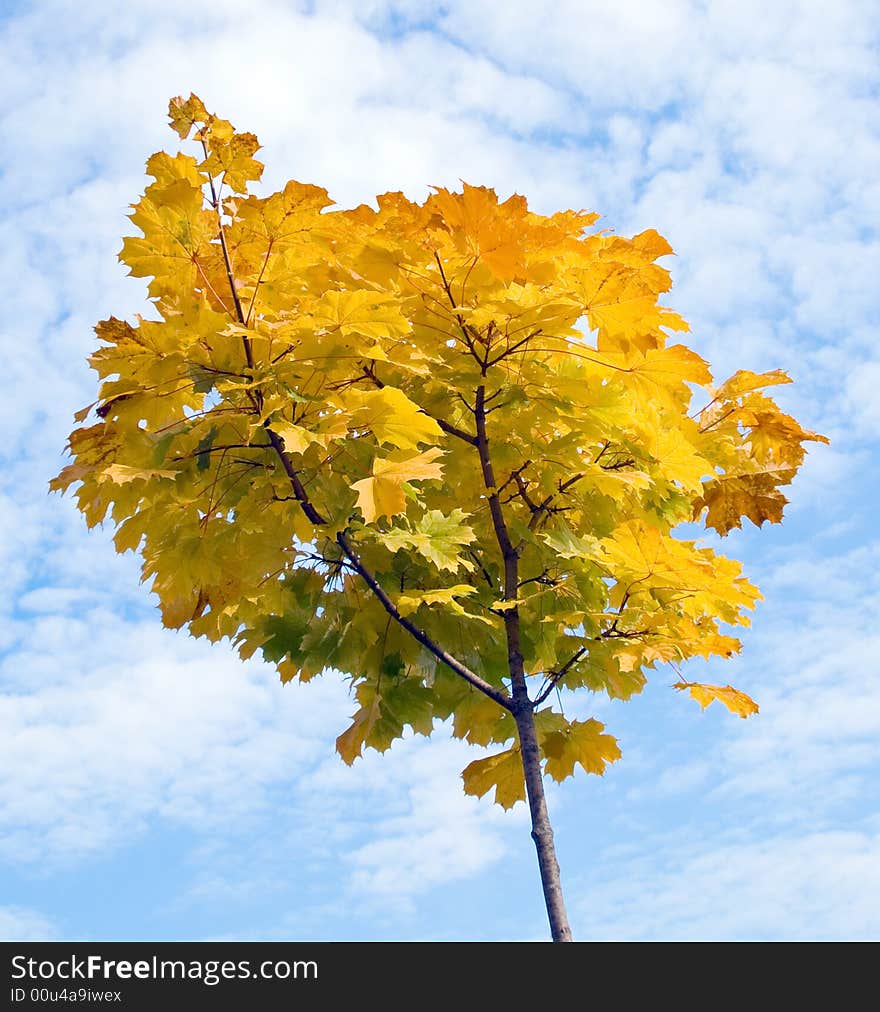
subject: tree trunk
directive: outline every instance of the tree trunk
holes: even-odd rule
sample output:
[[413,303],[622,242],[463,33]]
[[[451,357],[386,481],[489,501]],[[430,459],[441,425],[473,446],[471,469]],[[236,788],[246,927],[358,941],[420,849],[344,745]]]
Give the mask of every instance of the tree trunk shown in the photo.
[[[520,637],[520,619],[517,601],[519,586],[519,549],[512,542],[498,493],[486,424],[485,386],[482,382],[476,390],[474,412],[476,432],[476,443],[493,524],[504,565],[503,599],[511,605],[503,613],[506,636],[512,699],[511,710],[517,727],[527,795],[532,820],[532,835],[537,851],[542,885],[553,941],[573,941],[564,904],[558,864],[543,786],[540,749],[535,728],[534,706],[529,696],[524,668]],[[486,376],[488,357],[488,344],[485,359],[482,364],[482,376]]]
[[573,941],[564,902],[559,868],[554,845],[553,833],[547,809],[540,763],[540,752],[535,728],[533,708],[527,705],[514,714],[518,731],[523,768],[532,826],[532,836],[536,847],[544,897],[551,929],[551,935],[554,942]]

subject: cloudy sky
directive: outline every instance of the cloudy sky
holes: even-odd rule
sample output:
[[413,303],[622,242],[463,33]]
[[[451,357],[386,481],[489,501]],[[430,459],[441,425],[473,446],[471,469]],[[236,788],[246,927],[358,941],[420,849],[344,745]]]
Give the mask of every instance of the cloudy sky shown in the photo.
[[128,205],[142,192],[147,155],[177,140],[164,124],[168,98],[189,93],[262,140],[266,190],[292,177],[326,186],[342,206],[393,188],[422,199],[429,184],[456,187],[460,179],[526,195],[537,211],[587,207],[621,235],[656,227],[676,248],[670,304],[691,322],[693,343],[721,379],[737,368],[786,368],[796,381],[779,396],[805,426],[827,433],[832,445],[812,448],[782,526],[733,533],[723,548],[741,559],[766,596],[737,660],[688,674],[748,690],[762,711],[747,723],[671,691],[672,672],[659,671],[645,694],[626,704],[584,700],[619,738],[625,757],[603,778],[580,776],[549,792],[574,935],[582,939],[880,938],[880,542],[876,526],[880,383],[877,222],[880,218],[879,4],[874,0],[559,0],[543,12],[533,1],[363,2],[5,0],[0,6],[1,262],[5,285],[0,455],[0,937],[16,939],[535,939],[547,934],[524,805],[509,813],[461,794],[459,770],[479,753],[444,731],[343,767],[332,747],[354,706],[338,676],[282,688],[271,668],[163,628],[132,557],[114,554],[110,528],[88,533],[71,500],[46,495],[77,409],[95,398],[87,364],[97,320],[142,311],[146,289],[116,263]]

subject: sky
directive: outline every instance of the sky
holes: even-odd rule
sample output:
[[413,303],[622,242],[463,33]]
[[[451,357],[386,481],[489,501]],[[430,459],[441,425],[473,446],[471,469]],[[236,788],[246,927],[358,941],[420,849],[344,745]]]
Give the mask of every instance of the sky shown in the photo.
[[676,249],[668,304],[691,322],[691,342],[721,380],[737,369],[787,369],[795,383],[777,391],[781,405],[832,442],[812,445],[782,525],[734,532],[719,547],[739,559],[765,595],[735,660],[686,668],[689,678],[737,686],[759,700],[761,714],[744,722],[715,705],[704,711],[671,687],[675,674],[658,669],[644,694],[624,704],[587,696],[574,706],[606,723],[625,754],[603,777],[581,775],[547,789],[572,927],[576,939],[880,939],[880,538],[877,534],[880,274],[880,6],[876,0],[614,0],[463,2],[153,0],[0,2],[0,265],[5,281],[0,418],[0,938],[20,940],[364,939],[544,939],[548,933],[524,804],[509,812],[461,793],[460,770],[483,751],[451,739],[445,726],[344,767],[333,745],[355,707],[342,677],[331,672],[305,686],[281,686],[273,667],[164,628],[132,554],[115,555],[111,526],[89,532],[71,499],[47,494],[77,410],[94,399],[95,379],[86,364],[97,320],[145,311],[146,290],[115,259],[151,153],[178,143],[165,121],[169,97],[194,91],[217,113],[261,138],[265,193],[293,178],[325,186],[341,206],[356,206],[389,189],[423,200],[430,185],[480,184],[526,195],[535,211],[588,208],[622,236],[655,227]]

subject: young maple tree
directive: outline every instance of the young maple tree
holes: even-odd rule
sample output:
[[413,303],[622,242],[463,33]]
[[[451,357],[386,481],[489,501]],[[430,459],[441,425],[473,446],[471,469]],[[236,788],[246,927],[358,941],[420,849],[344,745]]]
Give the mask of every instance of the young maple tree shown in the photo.
[[[803,442],[825,438],[805,430],[763,392],[789,377],[740,371],[716,388],[704,359],[665,333],[688,330],[685,321],[656,301],[671,286],[668,272],[654,262],[672,248],[652,229],[629,239],[590,230],[598,215],[572,211],[540,216],[519,195],[499,203],[493,190],[465,185],[461,194],[438,188],[421,204],[391,192],[352,210],[333,210],[325,189],[293,181],[264,199],[246,193],[262,173],[257,138],[210,114],[193,95],[170,103],[171,124],[182,139],[194,137],[197,155],[157,153],[146,164],[153,179],[130,217],[142,236],[125,239],[120,257],[134,276],[146,278],[157,319],[105,320],[95,328],[102,345],[89,359],[101,379],[98,401],[78,414],[68,447],[75,460],[51,482],[53,490],[72,486],[90,527],[112,517],[117,550],[139,550],[165,625],[216,641],[230,636],[244,659],[259,650],[287,682],[334,669],[351,679],[359,707],[336,747],[349,765],[367,747],[384,751],[409,728],[423,736],[450,717],[454,736],[498,750],[469,764],[462,774],[466,794],[493,796],[505,809],[527,797],[553,939],[570,940],[542,777],[563,781],[578,767],[597,775],[621,755],[616,741],[598,720],[570,720],[550,703],[555,689],[584,689],[624,700],[643,689],[649,668],[694,657],[731,656],[741,645],[721,627],[742,624],[760,595],[735,562],[672,534],[676,525],[699,518],[722,535],[749,520],[780,522],[788,484],[804,459]],[[742,691],[678,680],[703,707],[716,699],[743,718],[759,709]],[[702,406],[691,410],[694,387],[706,390]]]

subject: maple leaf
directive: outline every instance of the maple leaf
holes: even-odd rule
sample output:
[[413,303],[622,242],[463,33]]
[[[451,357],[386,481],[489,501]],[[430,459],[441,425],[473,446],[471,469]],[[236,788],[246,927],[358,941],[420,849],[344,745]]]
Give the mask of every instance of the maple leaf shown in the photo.
[[759,527],[766,521],[782,523],[783,510],[788,500],[779,490],[779,485],[789,483],[795,474],[792,468],[781,469],[764,469],[760,471],[716,478],[704,484],[703,493],[693,504],[693,516],[696,520],[706,510],[705,524],[724,535],[734,528],[740,528],[742,518],[747,518]]
[[441,465],[435,462],[443,451],[435,447],[426,452],[399,459],[376,458],[373,463],[373,476],[353,483],[351,487],[358,492],[357,506],[361,509],[365,522],[370,523],[382,516],[393,516],[404,511],[406,504],[406,495],[403,488],[404,484],[415,480],[436,479],[442,477]]
[[257,181],[261,177],[264,165],[252,157],[259,148],[259,143],[253,133],[233,134],[228,143],[223,144],[213,143],[208,157],[200,164],[199,168],[214,177],[222,175],[223,181],[232,191],[241,192],[245,191],[248,181]]
[[129,217],[143,234],[143,238],[127,237],[118,258],[128,265],[132,276],[152,278],[149,287],[150,295],[164,295],[195,283],[201,259],[210,260],[213,256],[217,227],[214,219],[204,207],[201,189],[183,177],[158,189],[150,188]]
[[350,425],[355,428],[369,428],[374,434],[379,443],[385,442],[402,449],[417,449],[420,443],[435,443],[442,435],[442,430],[435,420],[425,414],[399,389],[387,386],[379,390],[363,392],[354,390],[347,399],[352,410]]
[[316,306],[313,315],[316,322],[332,332],[337,332],[344,337],[359,335],[374,338],[402,337],[409,332],[411,325],[401,312],[395,295],[369,291],[327,291]]
[[386,751],[395,739],[401,736],[404,726],[411,726],[420,734],[430,734],[432,723],[430,699],[430,692],[415,680],[404,679],[396,684],[382,686],[368,682],[361,682],[356,692],[361,706],[354,716],[352,725],[336,739],[336,749],[348,766],[361,754],[365,744],[381,752]]
[[283,420],[274,419],[272,423],[272,428],[283,440],[285,449],[290,453],[302,454],[312,445],[317,442],[325,442],[322,438],[303,426]]
[[473,529],[464,522],[467,516],[461,509],[456,509],[448,516],[444,516],[440,510],[428,510],[408,529],[397,527],[377,535],[378,539],[385,547],[394,552],[408,548],[416,551],[440,570],[456,571],[460,567],[472,572],[475,566],[469,559],[462,557],[461,550],[475,540],[476,535]]
[[744,718],[759,712],[759,706],[747,695],[729,685],[722,687],[706,684],[683,682],[679,682],[672,686],[680,691],[687,690],[692,698],[696,700],[704,710],[712,701],[718,700],[732,712]]
[[171,126],[181,139],[187,139],[194,125],[207,123],[211,118],[201,100],[192,93],[186,101],[181,97],[171,98],[169,105],[169,117]]
[[607,764],[620,758],[621,753],[616,740],[613,736],[604,733],[604,725],[592,718],[584,722],[572,721],[561,729],[550,731],[541,738],[542,751],[546,757],[545,772],[559,783],[571,775],[576,765],[580,765],[587,773],[604,774]]
[[494,788],[494,800],[505,809],[512,808],[517,801],[525,800],[525,782],[519,747],[514,747],[500,753],[471,762],[461,773],[466,794],[481,797]]
[[123,484],[137,480],[148,480],[156,477],[173,479],[177,477],[177,472],[168,470],[136,468],[121,464],[112,464],[103,471],[104,475],[116,484]]
[[460,584],[449,587],[415,593],[401,594],[397,599],[397,607],[402,615],[409,615],[423,605],[443,604],[449,605],[460,614],[464,614],[464,610],[456,602],[454,598],[474,594],[476,589],[470,585]]

